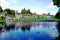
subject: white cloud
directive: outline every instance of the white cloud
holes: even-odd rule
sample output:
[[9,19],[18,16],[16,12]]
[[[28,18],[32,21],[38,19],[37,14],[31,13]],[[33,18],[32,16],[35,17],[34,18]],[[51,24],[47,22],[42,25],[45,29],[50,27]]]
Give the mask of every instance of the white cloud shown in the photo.
[[46,7],[49,8],[54,8],[58,6],[53,5],[53,2],[52,2]]
[[17,0],[0,0],[0,6],[4,7],[3,8],[3,9],[8,8],[11,4],[12,3],[17,4]]
[[3,8],[3,9],[8,7],[10,4],[8,1],[4,0],[0,0],[0,6],[4,7]]
[[14,0],[13,3],[17,4],[17,0]]

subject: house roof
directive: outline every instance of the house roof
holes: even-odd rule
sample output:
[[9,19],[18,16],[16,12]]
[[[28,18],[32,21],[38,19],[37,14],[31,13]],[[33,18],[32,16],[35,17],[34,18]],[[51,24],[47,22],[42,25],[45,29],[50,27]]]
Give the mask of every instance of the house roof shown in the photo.
[[51,15],[49,12],[48,14],[45,15],[48,16],[53,16],[55,15]]

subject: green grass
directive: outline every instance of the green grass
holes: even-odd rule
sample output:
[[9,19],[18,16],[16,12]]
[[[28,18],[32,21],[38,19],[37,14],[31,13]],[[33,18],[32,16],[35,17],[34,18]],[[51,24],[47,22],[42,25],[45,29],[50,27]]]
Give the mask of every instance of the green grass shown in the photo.
[[60,19],[55,18],[51,18],[53,19],[51,20],[60,21]]
[[[19,18],[21,19],[17,19],[15,20],[26,21],[44,21],[49,19],[47,18]],[[60,21],[60,19],[54,18],[50,19],[56,21]],[[6,22],[6,20],[0,20],[0,22]]]
[[[21,18],[19,19],[15,19],[18,20],[29,21],[41,21],[39,20],[44,21],[49,19],[47,18]],[[50,20],[58,20],[56,21],[60,20],[60,19],[53,18]]]
[[0,22],[5,22],[5,20],[0,20]]
[[[41,21],[39,20],[44,21],[49,19],[47,18],[21,18],[19,19],[15,19],[17,20],[28,21]],[[50,20],[59,21],[60,19],[53,18]]]

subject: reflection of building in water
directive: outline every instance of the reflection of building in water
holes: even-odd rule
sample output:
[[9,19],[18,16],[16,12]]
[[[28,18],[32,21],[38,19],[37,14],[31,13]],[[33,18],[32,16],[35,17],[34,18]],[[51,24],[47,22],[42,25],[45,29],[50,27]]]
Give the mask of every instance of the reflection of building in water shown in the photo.
[[34,27],[38,27],[36,26],[41,27],[45,27],[56,26],[56,22],[31,22],[33,28]]
[[45,27],[47,26],[47,22],[42,22],[42,26]]
[[32,27],[36,27],[39,26],[37,27],[41,26],[41,22],[31,22],[32,26]]
[[4,27],[4,22],[0,22],[0,30],[1,32]]
[[30,31],[31,25],[25,25],[21,27],[22,32],[23,31],[27,30]]
[[21,28],[21,30],[25,31],[26,30],[30,30],[31,26],[31,22],[23,22]]
[[10,21],[5,23],[7,24],[6,25],[14,24],[14,22]]
[[51,23],[53,22],[42,22],[42,26],[45,27],[49,27],[53,25]]
[[13,29],[15,28],[15,24],[12,22],[6,22],[5,24],[5,28],[8,32],[8,30]]
[[27,25],[31,25],[31,23],[29,22],[17,22],[16,25],[16,27],[21,27]]
[[25,29],[30,30],[31,24],[31,22],[17,22],[15,26],[16,30],[17,29],[21,28],[23,30],[27,30]]

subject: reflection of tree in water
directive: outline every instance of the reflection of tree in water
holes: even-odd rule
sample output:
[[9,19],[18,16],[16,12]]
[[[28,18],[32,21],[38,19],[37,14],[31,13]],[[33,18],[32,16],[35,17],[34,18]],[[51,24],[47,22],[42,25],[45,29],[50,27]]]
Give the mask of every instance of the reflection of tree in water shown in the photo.
[[22,26],[21,29],[23,31],[28,30],[29,32],[31,25],[24,25],[26,26]]
[[0,30],[1,32],[2,28],[0,25]]
[[60,22],[58,22],[57,28],[60,35]]
[[5,28],[8,32],[8,30],[13,29],[15,28],[15,24],[12,23],[8,25],[5,23],[4,26],[5,24]]
[[4,22],[0,22],[0,32],[3,28],[3,26]]
[[59,35],[56,39],[56,40],[60,40],[60,23],[59,21],[57,27]]

